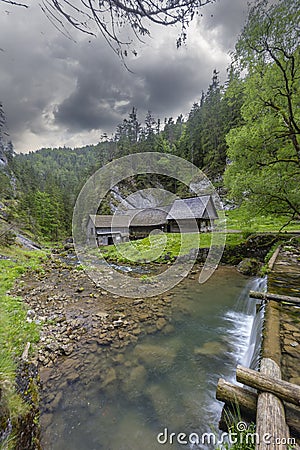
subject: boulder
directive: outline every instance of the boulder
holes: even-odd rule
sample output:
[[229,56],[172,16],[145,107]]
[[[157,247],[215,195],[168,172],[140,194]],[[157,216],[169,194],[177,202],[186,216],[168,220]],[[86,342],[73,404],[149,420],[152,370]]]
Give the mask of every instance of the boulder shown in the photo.
[[258,272],[261,266],[260,262],[257,259],[253,258],[245,258],[238,264],[237,269],[238,271],[244,275],[257,275]]

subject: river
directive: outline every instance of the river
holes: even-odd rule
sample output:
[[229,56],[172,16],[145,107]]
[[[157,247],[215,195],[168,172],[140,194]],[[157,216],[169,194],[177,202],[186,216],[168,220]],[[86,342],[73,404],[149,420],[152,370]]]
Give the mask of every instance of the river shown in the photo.
[[[169,326],[160,332],[140,337],[137,343],[119,351],[115,349],[110,356],[86,347],[80,350],[75,359],[64,367],[69,373],[47,387],[48,393],[52,391],[58,399],[50,415],[45,408],[43,414],[42,444],[45,450],[148,450],[192,448],[208,448],[204,445],[198,445],[184,442],[201,440],[203,433],[217,432],[222,406],[215,398],[216,385],[220,377],[233,380],[236,366],[240,362],[251,361],[247,355],[256,303],[247,300],[249,289],[256,289],[261,281],[242,276],[234,268],[220,267],[205,285],[200,285],[196,279],[187,279],[173,289],[172,301],[174,306]],[[99,374],[104,370],[108,371],[107,384],[100,383]],[[80,362],[80,373],[72,376],[73,364]],[[179,433],[184,433],[178,439],[184,443],[177,442]]]

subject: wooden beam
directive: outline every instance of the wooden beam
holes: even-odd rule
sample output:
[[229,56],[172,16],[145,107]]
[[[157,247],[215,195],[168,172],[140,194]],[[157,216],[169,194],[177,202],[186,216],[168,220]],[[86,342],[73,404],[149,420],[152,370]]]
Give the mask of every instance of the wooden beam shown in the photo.
[[[255,450],[286,450],[286,442],[290,436],[289,429],[286,423],[285,410],[282,402],[275,394],[268,392],[260,392],[258,396],[257,404],[256,427],[256,431],[259,437],[259,441],[256,441]],[[265,379],[267,376],[273,384],[281,382],[281,371],[280,367],[276,362],[269,358],[263,358],[260,366],[261,376]],[[266,436],[270,437],[266,442],[265,438]],[[259,389],[262,383],[260,380]]]
[[255,291],[250,291],[249,296],[249,297],[266,301],[284,302],[289,303],[295,304],[300,306],[300,297],[288,296],[274,294]]
[[244,415],[246,414],[250,420],[255,420],[257,399],[257,394],[241,387],[235,385],[220,378],[218,382],[217,388],[216,395],[217,400],[223,401],[223,402],[239,411]]
[[[226,404],[226,407],[220,421],[220,429],[227,431],[228,429],[226,421],[226,416],[229,415],[234,417],[237,415],[237,411],[240,412],[241,418],[246,421],[256,421],[256,414],[258,394],[242,387],[235,385],[220,378],[217,387],[216,398]],[[294,436],[300,437],[300,408],[288,403],[284,403],[286,416],[286,421],[291,431]]]
[[[295,384],[290,383],[282,380],[277,376],[276,377],[272,374],[275,372],[270,371],[270,374],[266,372],[259,372],[237,365],[236,377],[237,381],[243,383],[260,391],[271,393],[275,395],[281,399],[287,402],[300,406],[300,386]],[[269,358],[263,358],[262,362],[265,361],[265,364],[277,364]]]

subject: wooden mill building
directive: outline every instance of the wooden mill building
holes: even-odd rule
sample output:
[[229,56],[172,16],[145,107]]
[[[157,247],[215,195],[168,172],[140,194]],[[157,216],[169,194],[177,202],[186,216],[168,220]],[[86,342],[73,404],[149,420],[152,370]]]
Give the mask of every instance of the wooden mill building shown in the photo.
[[215,220],[219,217],[212,196],[206,195],[197,197],[184,199],[176,199],[171,205],[163,206],[149,207],[142,209],[128,209],[121,214],[109,215],[90,215],[87,226],[87,239],[89,243],[96,239],[97,245],[113,245],[114,239],[118,242],[125,242],[131,239],[140,239],[146,237],[154,230],[159,230],[172,233],[187,232],[207,232],[213,229]]

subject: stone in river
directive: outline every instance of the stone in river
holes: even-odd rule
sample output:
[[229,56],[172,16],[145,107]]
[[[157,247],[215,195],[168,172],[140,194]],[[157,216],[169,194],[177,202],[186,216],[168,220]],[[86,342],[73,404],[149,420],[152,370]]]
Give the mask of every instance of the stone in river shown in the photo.
[[222,343],[215,341],[209,341],[211,342],[207,342],[201,347],[196,347],[194,350],[194,354],[196,355],[213,356],[217,356],[227,351],[226,347]]
[[170,368],[173,364],[177,354],[178,347],[174,346],[169,346],[167,345],[163,347],[157,345],[149,344],[139,344],[134,348],[134,353],[138,358],[146,367],[150,368],[154,368],[158,370],[162,370]]
[[116,372],[114,368],[110,368],[107,372],[103,382],[102,385],[102,387],[106,387],[108,385],[112,383],[117,379],[116,374]]
[[166,326],[167,322],[165,318],[161,317],[156,321],[156,328],[159,330],[161,330]]
[[135,367],[130,371],[129,377],[128,377],[124,379],[123,388],[124,392],[126,392],[130,399],[131,398],[135,398],[142,394],[143,394],[143,388],[144,388],[147,376],[147,372],[144,366],[140,365],[139,365]]

